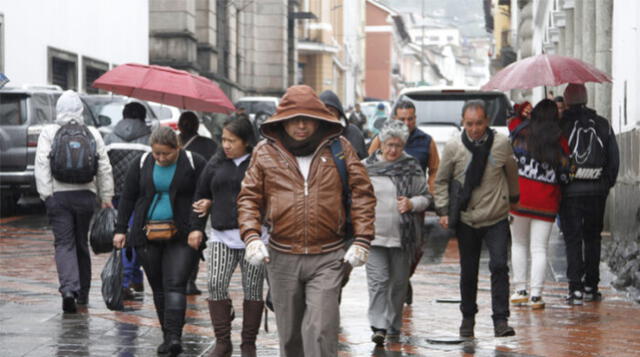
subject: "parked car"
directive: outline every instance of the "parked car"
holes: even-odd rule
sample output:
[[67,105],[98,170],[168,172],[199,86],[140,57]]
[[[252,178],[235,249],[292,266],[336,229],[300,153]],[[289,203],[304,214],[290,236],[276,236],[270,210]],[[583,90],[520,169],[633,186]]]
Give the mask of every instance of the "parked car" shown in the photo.
[[[31,86],[22,88],[15,88],[7,87],[0,90],[0,189],[2,206],[1,211],[3,215],[9,215],[13,213],[17,202],[22,195],[33,195],[37,193],[34,176],[34,170],[35,154],[39,135],[44,125],[54,123],[56,116],[55,108],[57,100],[62,93],[61,87],[56,86]],[[110,125],[106,120],[99,123],[85,102],[85,108],[83,115],[85,124],[98,127]]]
[[503,92],[493,91],[481,91],[477,88],[426,87],[405,88],[398,97],[398,101],[407,99],[415,104],[416,108],[417,124],[419,128],[432,136],[441,154],[446,143],[452,136],[457,135],[461,132],[461,111],[465,101],[473,99],[480,99],[485,102],[491,127],[502,133],[508,135],[508,129],[505,121],[512,116],[512,108],[509,100]]
[[96,118],[105,122],[108,120],[110,124],[108,125],[100,126],[98,129],[104,137],[111,132],[118,122],[122,120],[122,113],[125,105],[131,102],[138,102],[144,106],[146,110],[146,121],[148,126],[153,127],[158,124],[157,121],[157,116],[155,112],[151,107],[148,102],[120,95],[104,94],[84,94],[80,96],[90,108]]

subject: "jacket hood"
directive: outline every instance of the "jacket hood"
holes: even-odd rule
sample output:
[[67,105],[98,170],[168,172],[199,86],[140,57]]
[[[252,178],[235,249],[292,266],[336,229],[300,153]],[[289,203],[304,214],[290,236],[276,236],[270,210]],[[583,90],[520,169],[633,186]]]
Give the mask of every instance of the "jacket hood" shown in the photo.
[[113,134],[120,138],[124,141],[129,142],[142,137],[150,135],[151,131],[149,127],[146,124],[144,120],[137,119],[125,118],[116,124],[115,128],[113,130]]
[[333,91],[329,90],[326,90],[320,94],[319,99],[327,106],[333,107],[334,108],[338,110],[342,118],[346,118],[340,99],[338,97]]
[[83,115],[84,106],[79,96],[75,91],[67,90],[60,96],[56,104],[56,124],[63,125],[67,123],[72,119],[76,120],[80,124],[84,124]]
[[310,87],[306,85],[298,85],[288,88],[281,100],[275,114],[266,120],[261,126],[260,131],[264,136],[273,140],[279,141],[277,132],[283,130],[281,123],[287,120],[301,116],[315,119],[325,124],[328,129],[328,133],[327,137],[337,136],[342,132],[343,128],[339,120],[332,114],[318,97],[314,90]]

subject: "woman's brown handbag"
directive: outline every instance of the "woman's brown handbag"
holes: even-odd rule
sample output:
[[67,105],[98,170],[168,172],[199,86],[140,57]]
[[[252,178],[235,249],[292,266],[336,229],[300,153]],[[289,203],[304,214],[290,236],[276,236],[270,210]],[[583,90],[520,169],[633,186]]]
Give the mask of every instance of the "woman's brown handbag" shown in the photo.
[[[166,240],[170,239],[177,233],[177,229],[174,222],[171,220],[149,220],[143,228],[148,240],[154,241],[159,240]],[[149,215],[152,215],[161,197],[162,193],[160,193],[156,199]]]
[[177,229],[173,221],[169,220],[149,220],[144,228],[148,240],[166,240],[170,239],[177,233]]

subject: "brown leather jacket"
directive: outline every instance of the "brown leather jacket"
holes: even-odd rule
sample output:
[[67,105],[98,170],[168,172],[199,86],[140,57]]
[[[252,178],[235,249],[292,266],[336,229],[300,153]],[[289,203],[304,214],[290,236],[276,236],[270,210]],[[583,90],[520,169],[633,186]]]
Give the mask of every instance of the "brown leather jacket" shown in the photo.
[[[318,254],[334,251],[344,246],[345,212],[342,201],[342,187],[340,175],[333,160],[329,144],[342,131],[337,120],[327,120],[324,116],[315,118],[331,124],[332,130],[314,152],[306,184],[295,157],[281,144],[277,130],[283,130],[279,122],[292,118],[286,114],[279,117],[278,113],[266,121],[261,128],[263,134],[267,139],[259,143],[254,150],[251,161],[247,169],[237,201],[239,226],[241,235],[246,244],[258,238],[264,221],[270,229],[270,247],[281,252],[293,254]],[[364,167],[353,148],[345,138],[340,137],[344,153],[352,195],[351,215],[355,239],[354,243],[368,248],[374,234],[375,206],[376,202],[374,190]],[[314,115],[311,111],[307,116]]]

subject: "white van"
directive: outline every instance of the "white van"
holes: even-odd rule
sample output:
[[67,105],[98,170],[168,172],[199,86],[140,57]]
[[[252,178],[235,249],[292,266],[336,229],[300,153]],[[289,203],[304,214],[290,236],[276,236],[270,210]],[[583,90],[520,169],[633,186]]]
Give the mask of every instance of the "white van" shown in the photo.
[[461,134],[461,111],[465,101],[473,99],[480,99],[485,102],[488,115],[490,119],[490,126],[499,132],[508,135],[507,121],[512,115],[512,109],[510,101],[503,92],[495,91],[482,91],[478,88],[469,87],[463,88],[421,86],[423,87],[406,88],[402,90],[396,102],[406,100],[413,102],[416,108],[417,126],[422,130],[434,138],[440,155],[446,143],[452,136]]

